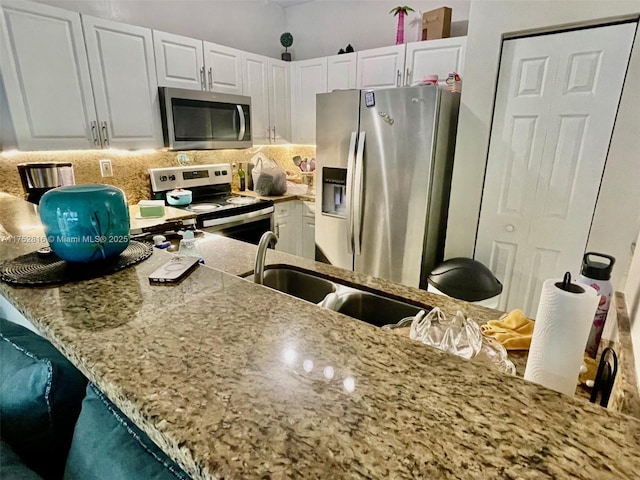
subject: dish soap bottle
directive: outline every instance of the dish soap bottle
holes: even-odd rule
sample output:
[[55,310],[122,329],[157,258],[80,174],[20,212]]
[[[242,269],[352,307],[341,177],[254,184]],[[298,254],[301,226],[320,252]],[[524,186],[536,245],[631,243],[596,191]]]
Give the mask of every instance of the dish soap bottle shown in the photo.
[[205,263],[202,255],[196,244],[193,231],[189,230],[184,232],[183,237],[180,241],[178,255],[195,257],[199,258],[199,263],[203,264]]
[[[600,342],[603,329],[607,316],[613,291],[613,287],[610,278],[612,269],[615,262],[615,258],[605,254],[590,252],[584,253],[581,271],[577,282],[590,286],[596,290],[600,296],[598,305],[587,342],[586,351],[592,358],[596,358]],[[597,262],[590,259],[591,256],[606,259],[608,263]]]

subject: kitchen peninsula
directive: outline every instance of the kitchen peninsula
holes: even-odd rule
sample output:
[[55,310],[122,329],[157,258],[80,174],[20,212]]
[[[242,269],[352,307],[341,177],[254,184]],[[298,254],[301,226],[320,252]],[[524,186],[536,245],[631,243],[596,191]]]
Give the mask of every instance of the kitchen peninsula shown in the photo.
[[[640,470],[640,421],[554,392],[387,333],[369,325],[251,283],[233,275],[250,272],[252,259],[235,255],[231,246],[221,261],[199,268],[180,285],[151,287],[146,276],[168,260],[170,253],[159,251],[140,264],[105,277],[47,288],[23,288],[0,283],[0,293],[67,357],[193,478],[537,478],[606,479],[635,478]],[[9,195],[0,194],[0,262],[34,250],[34,244],[18,240],[43,235],[32,205]],[[440,298],[401,288],[424,303]],[[351,281],[377,282],[348,273]]]

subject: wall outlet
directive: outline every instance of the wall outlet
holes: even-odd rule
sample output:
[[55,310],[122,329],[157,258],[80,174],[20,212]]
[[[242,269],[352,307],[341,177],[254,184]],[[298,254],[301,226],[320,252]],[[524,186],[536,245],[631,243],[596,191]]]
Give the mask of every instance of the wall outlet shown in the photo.
[[113,175],[112,164],[110,159],[99,159],[101,175],[103,177],[112,177]]

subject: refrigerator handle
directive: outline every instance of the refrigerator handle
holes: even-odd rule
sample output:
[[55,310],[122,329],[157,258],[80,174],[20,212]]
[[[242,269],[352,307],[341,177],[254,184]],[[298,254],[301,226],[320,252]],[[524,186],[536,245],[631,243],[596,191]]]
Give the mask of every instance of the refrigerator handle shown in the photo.
[[363,173],[364,167],[363,158],[363,154],[365,142],[365,132],[361,131],[359,135],[355,163],[355,177],[353,211],[353,228],[354,232],[353,234],[354,252],[357,256],[361,254],[361,248],[362,240],[361,235],[362,219],[363,187]]
[[353,187],[355,168],[355,153],[357,136],[357,132],[353,131],[351,134],[348,157],[347,164],[347,174],[346,197],[346,212],[347,234],[347,250],[349,254],[353,254],[354,235],[353,232],[353,205],[354,195]]

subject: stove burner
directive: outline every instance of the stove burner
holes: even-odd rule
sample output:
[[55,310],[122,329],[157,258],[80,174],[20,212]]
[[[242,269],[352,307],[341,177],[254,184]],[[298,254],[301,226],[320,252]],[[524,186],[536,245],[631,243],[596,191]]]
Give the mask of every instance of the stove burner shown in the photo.
[[200,204],[193,204],[188,206],[186,209],[195,213],[202,213],[211,211],[216,209],[220,207],[220,205],[208,203],[204,203]]
[[247,205],[256,203],[259,199],[248,197],[234,197],[227,199],[227,203],[235,205]]

